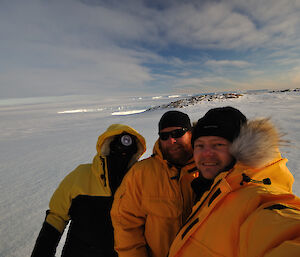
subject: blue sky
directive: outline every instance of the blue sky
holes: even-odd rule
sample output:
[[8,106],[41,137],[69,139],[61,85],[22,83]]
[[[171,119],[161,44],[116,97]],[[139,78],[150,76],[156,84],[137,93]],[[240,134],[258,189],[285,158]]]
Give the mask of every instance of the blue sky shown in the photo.
[[291,88],[300,87],[300,0],[226,0],[222,1],[180,0],[154,0],[150,1],[124,0],[0,0],[0,98],[9,98],[82,94],[97,94],[105,96],[130,95],[135,96],[169,94],[188,94],[237,90]]

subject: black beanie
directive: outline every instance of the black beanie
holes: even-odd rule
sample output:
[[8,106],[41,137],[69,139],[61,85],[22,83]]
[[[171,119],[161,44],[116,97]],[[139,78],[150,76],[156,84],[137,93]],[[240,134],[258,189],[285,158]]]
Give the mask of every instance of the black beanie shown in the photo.
[[188,115],[182,112],[178,111],[169,111],[165,113],[164,113],[160,120],[158,125],[159,131],[159,132],[163,129],[169,127],[179,127],[186,128],[190,130],[191,128],[191,124],[190,119]]
[[192,145],[194,145],[194,141],[198,138],[202,136],[217,136],[222,137],[232,142],[239,135],[241,126],[247,121],[247,118],[238,110],[232,107],[228,106],[226,107],[222,107],[211,109],[201,118],[198,121],[193,130],[192,139]]

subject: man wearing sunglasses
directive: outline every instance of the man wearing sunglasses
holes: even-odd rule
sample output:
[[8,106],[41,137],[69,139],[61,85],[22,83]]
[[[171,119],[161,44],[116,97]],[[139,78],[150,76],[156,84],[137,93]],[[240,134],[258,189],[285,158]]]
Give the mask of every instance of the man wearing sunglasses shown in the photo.
[[195,196],[191,187],[191,182],[194,178],[196,168],[192,157],[191,136],[191,123],[188,115],[179,111],[168,111],[161,118],[158,125],[159,138],[155,143],[152,156],[135,164],[124,178],[120,187],[116,192],[111,213],[115,237],[115,249],[118,253],[118,257],[166,257],[170,246],[178,231],[190,214]]

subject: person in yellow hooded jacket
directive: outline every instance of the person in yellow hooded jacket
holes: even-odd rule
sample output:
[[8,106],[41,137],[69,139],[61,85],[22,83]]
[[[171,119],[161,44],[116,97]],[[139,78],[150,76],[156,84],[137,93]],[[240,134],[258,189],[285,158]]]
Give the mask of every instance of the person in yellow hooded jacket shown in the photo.
[[249,120],[237,109],[230,107],[222,107],[209,110],[197,123],[194,127],[192,142],[194,149],[194,157],[199,173],[199,177],[193,181],[193,185],[198,195],[198,201],[186,223],[179,232],[170,249],[169,257],[226,257],[278,257],[286,256],[293,257],[300,256],[300,199],[292,193],[293,176],[286,166],[287,159],[281,157],[279,150],[282,140],[280,133],[269,119],[255,119]]
[[96,145],[97,153],[91,164],[84,164],[80,165],[73,171],[66,176],[54,193],[49,204],[49,209],[46,213],[46,217],[37,239],[31,257],[54,257],[57,246],[68,222],[71,221],[69,227],[65,243],[62,252],[62,257],[117,257],[113,244],[113,228],[111,223],[110,212],[114,193],[120,184],[123,177],[127,171],[140,157],[146,151],[146,143],[144,137],[131,127],[120,124],[113,124],[99,137]]
[[190,184],[194,177],[194,173],[196,169],[194,161],[192,157],[191,136],[191,123],[187,114],[179,111],[172,110],[164,113],[160,120],[158,125],[159,133],[159,137],[154,146],[152,156],[136,163],[128,172],[124,178],[121,185],[116,192],[111,212],[113,227],[114,225],[115,243],[115,247],[119,257],[166,257],[171,244],[181,226],[190,214],[194,199],[194,194]]

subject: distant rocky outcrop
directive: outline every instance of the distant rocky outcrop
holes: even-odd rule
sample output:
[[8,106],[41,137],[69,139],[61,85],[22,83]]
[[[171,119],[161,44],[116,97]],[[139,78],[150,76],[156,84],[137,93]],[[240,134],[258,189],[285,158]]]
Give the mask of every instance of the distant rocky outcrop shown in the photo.
[[271,93],[275,93],[290,92],[300,92],[300,88],[296,88],[294,89],[290,89],[276,90],[270,91]]
[[200,102],[201,101],[212,101],[217,99],[221,99],[238,98],[244,95],[236,93],[224,93],[222,94],[209,94],[194,96],[188,97],[190,98],[185,98],[165,104],[157,106],[152,107],[146,110],[147,111],[151,111],[160,109],[173,108],[183,108],[189,106],[194,105]]
[[[194,105],[202,101],[211,101],[219,99],[239,98],[239,97],[243,96],[243,94],[237,93],[222,93],[218,94],[217,93],[213,94],[195,95],[187,98],[183,98],[176,101],[173,101],[167,104],[164,104],[148,108],[146,111],[151,111],[160,109],[177,108],[183,108],[189,106]],[[274,93],[295,92],[300,92],[300,88],[296,88],[294,89],[289,89],[275,90],[269,91],[270,93]]]

